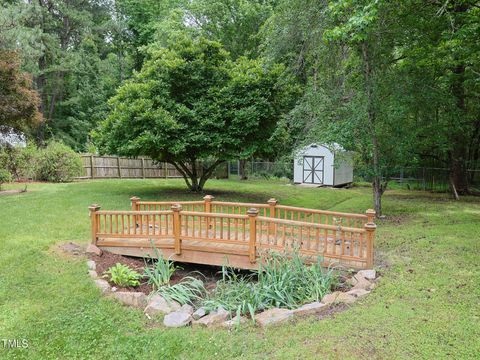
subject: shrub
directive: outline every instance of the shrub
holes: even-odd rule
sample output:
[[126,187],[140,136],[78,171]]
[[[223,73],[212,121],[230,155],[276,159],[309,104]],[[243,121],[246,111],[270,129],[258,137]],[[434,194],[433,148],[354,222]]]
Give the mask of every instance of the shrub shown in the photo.
[[38,157],[38,150],[35,145],[30,145],[26,148],[5,146],[0,151],[0,167],[8,170],[13,177],[18,180],[21,179],[31,179],[35,177],[36,173],[36,165]]
[[142,277],[139,273],[129,267],[129,266],[118,263],[116,265],[112,266],[105,272],[106,276],[110,281],[119,286],[124,287],[130,287],[130,286],[134,287],[140,285],[140,280]]
[[[321,265],[320,258],[315,264],[307,265],[304,259],[295,250],[289,257],[272,252],[263,256],[259,270],[250,275],[241,275],[229,268],[222,268],[222,279],[217,282],[217,287],[212,295],[202,304],[208,309],[214,309],[220,306],[230,311],[235,311],[239,314],[248,314],[252,315],[257,311],[273,307],[290,308],[295,308],[307,302],[320,301],[323,296],[330,291],[332,285],[335,280],[331,269],[325,270]],[[253,281],[256,275],[257,281]]]
[[12,181],[12,176],[9,171],[8,171],[5,169],[0,169],[0,190],[3,183],[7,183]]
[[39,162],[38,174],[40,180],[55,182],[67,182],[73,180],[73,178],[82,174],[82,163],[79,155],[75,153],[72,149],[62,143],[53,141],[49,143],[47,147],[41,152]]
[[203,282],[200,280],[190,276],[188,276],[183,278],[181,282],[173,285],[165,285],[158,288],[156,292],[166,299],[168,302],[173,300],[181,304],[192,304],[201,300],[205,296],[206,292]]
[[156,256],[153,266],[145,266],[144,274],[147,278],[148,284],[153,286],[154,290],[158,289],[162,286],[169,284],[171,278],[173,274],[177,268],[174,264],[174,262],[169,259],[163,259],[162,254],[153,246]]

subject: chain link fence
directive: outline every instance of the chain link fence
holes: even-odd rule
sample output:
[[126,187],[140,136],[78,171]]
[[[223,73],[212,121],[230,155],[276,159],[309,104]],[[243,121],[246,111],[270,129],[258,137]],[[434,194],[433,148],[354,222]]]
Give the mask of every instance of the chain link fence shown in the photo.
[[[388,172],[391,174],[390,181],[401,188],[413,190],[419,190],[441,192],[447,192],[450,190],[449,177],[449,169],[434,167],[407,167],[399,170]],[[280,178],[293,179],[293,161],[287,162],[249,161],[245,162],[245,171],[248,178]],[[468,170],[468,174],[469,184],[476,189],[480,189],[480,169],[478,170]],[[240,161],[230,161],[228,164],[228,171],[230,176],[240,176]],[[354,182],[371,182],[371,178],[359,169],[354,169]]]
[[[245,172],[247,177],[256,178],[263,178],[267,179],[272,178],[284,178],[292,180],[293,178],[293,162],[279,162],[257,161],[246,161],[245,166]],[[240,161],[231,161],[228,163],[229,175],[237,176],[241,175],[240,165]]]
[[[389,179],[393,183],[394,183],[401,188],[413,190],[418,190],[438,192],[450,192],[449,169],[445,168],[427,167],[407,167],[402,169],[394,171],[388,171],[391,175]],[[469,184],[472,188],[479,189],[480,187],[480,170],[468,170],[468,178]],[[354,180],[370,182],[372,178],[357,170],[354,174]]]

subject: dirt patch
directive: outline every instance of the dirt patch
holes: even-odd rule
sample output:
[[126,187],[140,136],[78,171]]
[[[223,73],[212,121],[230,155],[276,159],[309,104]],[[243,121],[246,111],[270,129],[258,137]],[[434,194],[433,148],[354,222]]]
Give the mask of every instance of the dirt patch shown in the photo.
[[[181,263],[175,263],[177,269],[171,278],[170,285],[173,285],[180,282],[185,276],[191,276],[203,281],[207,290],[214,290],[216,283],[221,277],[218,267]],[[151,259],[146,259],[119,255],[104,251],[102,256],[93,255],[89,255],[90,259],[95,261],[96,265],[96,270],[99,277],[102,277],[105,272],[111,267],[118,263],[128,266],[143,275],[146,264],[147,265],[151,265]],[[137,292],[142,292],[148,295],[153,291],[153,287],[147,283],[146,277],[141,282],[141,286],[135,287],[121,288],[109,281],[110,285],[117,287],[118,291]]]
[[408,214],[400,214],[398,215],[389,215],[387,216],[383,219],[376,219],[377,224],[384,224],[401,225],[407,223],[412,217],[412,215]]
[[57,244],[51,248],[51,251],[61,255],[66,256],[80,257],[85,256],[85,247],[84,245],[80,245],[70,241],[65,243]]
[[26,190],[22,189],[13,189],[9,190],[4,190],[0,191],[0,196],[10,195],[13,194],[17,194],[26,192]]
[[327,318],[331,318],[335,316],[336,314],[348,309],[349,305],[342,303],[338,303],[327,307],[329,308],[317,316],[317,319],[320,320]]

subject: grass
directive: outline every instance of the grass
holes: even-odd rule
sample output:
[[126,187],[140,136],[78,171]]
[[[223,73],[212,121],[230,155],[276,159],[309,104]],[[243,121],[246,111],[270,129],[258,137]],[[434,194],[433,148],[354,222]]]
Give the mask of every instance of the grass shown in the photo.
[[[30,348],[6,350],[0,347],[0,358],[50,359],[54,358],[177,359],[328,358],[436,358],[476,358],[480,352],[480,202],[478,198],[465,198],[459,202],[451,201],[447,195],[401,190],[388,190],[384,199],[384,209],[389,218],[379,223],[376,246],[379,264],[389,264],[383,271],[379,285],[372,294],[334,317],[318,321],[312,318],[264,331],[250,326],[242,327],[236,331],[182,328],[168,331],[149,322],[139,310],[127,308],[102,297],[86,274],[85,261],[64,256],[54,250],[56,244],[67,241],[87,242],[89,237],[88,205],[97,201],[104,209],[129,209],[129,196],[137,195],[144,199],[197,199],[201,196],[185,192],[181,180],[100,180],[67,184],[31,184],[27,193],[0,196],[0,339],[28,339]],[[371,203],[371,190],[363,187],[347,190],[313,189],[290,186],[281,182],[208,181],[206,191],[224,200],[264,202],[273,195],[285,204],[343,211],[364,211]]]

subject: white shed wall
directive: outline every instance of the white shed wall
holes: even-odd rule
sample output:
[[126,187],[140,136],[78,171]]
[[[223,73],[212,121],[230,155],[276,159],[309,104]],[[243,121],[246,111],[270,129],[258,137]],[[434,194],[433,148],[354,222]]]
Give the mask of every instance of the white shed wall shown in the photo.
[[342,153],[341,155],[336,157],[337,165],[336,163],[334,181],[334,186],[337,186],[352,183],[353,181],[353,170],[352,155],[348,153]]
[[[304,183],[303,174],[303,162],[304,156],[324,157],[323,178],[323,185],[332,186],[334,185],[333,181],[334,177],[334,155],[332,151],[325,147],[321,145],[314,146],[310,145],[298,151],[295,158],[294,165],[294,183]],[[321,185],[318,181],[313,183]]]

